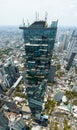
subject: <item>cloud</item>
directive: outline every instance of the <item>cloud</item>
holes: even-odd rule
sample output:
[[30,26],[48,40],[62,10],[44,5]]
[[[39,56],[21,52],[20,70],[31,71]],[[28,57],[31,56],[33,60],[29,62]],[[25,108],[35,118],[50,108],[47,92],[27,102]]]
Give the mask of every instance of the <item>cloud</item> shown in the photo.
[[40,13],[39,14],[40,19],[44,19],[45,17],[45,13],[47,10],[48,14],[48,22],[51,22],[51,20],[57,18],[55,19],[59,19],[59,24],[62,25],[73,25],[77,23],[77,19],[76,15],[77,9],[77,0],[0,0],[0,25],[3,24],[21,24],[21,22],[23,18],[24,18],[26,22],[28,18],[30,22],[31,23],[35,18],[35,13],[36,11]]
[[76,7],[76,5],[75,4],[71,4],[69,7],[72,9]]

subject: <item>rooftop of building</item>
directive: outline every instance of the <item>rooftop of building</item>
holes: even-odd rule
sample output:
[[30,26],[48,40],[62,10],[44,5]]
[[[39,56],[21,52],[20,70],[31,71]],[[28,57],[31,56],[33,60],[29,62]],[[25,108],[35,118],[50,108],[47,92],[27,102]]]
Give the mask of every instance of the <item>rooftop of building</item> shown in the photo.
[[23,29],[27,29],[25,28],[32,29],[36,29],[43,28],[41,29],[49,28],[49,29],[52,28],[57,28],[58,19],[57,21],[52,21],[51,26],[49,27],[47,23],[47,21],[43,20],[38,20],[40,21],[35,21],[30,25],[27,27],[26,27],[24,22],[24,25],[21,27],[18,28]]
[[46,21],[36,21],[30,25],[29,28],[36,28],[43,27],[41,28],[45,27],[43,28],[47,27],[47,25]]
[[10,102],[7,101],[6,100],[5,105],[8,109],[9,110],[12,112],[14,112],[18,114],[19,114],[21,110],[18,108],[14,102]]
[[0,130],[6,130],[7,126],[8,128],[8,123],[9,123],[8,119],[4,114],[0,112]]

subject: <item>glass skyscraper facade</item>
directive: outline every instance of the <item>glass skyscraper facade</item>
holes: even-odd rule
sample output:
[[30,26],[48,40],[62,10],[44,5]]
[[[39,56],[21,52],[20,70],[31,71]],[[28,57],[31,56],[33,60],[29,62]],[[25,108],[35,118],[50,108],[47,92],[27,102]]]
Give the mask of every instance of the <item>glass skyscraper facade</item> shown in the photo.
[[57,21],[53,21],[50,27],[48,27],[46,21],[36,21],[28,27],[22,26],[24,27],[20,27],[20,29],[23,29],[23,33],[25,46],[26,57],[26,64],[25,62],[26,69],[25,76],[26,90],[28,98],[29,106],[31,110],[32,114],[33,117],[37,117],[37,115],[41,115],[41,114],[43,107],[44,99],[46,91],[48,78],[49,72],[49,71],[51,68],[51,62],[53,51],[56,36],[57,28]]

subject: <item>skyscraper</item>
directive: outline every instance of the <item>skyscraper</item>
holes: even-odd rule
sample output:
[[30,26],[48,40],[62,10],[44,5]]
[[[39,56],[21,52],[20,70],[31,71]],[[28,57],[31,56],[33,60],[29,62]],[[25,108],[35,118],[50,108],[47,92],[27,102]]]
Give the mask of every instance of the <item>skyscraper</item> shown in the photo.
[[43,108],[44,98],[47,86],[48,77],[50,68],[51,68],[51,60],[53,52],[53,51],[55,40],[57,29],[57,21],[53,21],[50,27],[47,26],[47,22],[45,21],[36,21],[28,27],[22,26],[24,27],[20,27],[20,29],[23,29],[23,33],[25,46],[26,58],[26,71],[25,75],[26,89],[28,98],[29,106],[31,110],[33,117],[37,118],[37,115],[41,115],[42,110]]
[[75,56],[77,53],[77,35],[76,31],[73,31],[71,38],[70,43],[68,48],[67,57],[66,57],[68,61],[68,64],[66,69],[69,70],[71,66]]

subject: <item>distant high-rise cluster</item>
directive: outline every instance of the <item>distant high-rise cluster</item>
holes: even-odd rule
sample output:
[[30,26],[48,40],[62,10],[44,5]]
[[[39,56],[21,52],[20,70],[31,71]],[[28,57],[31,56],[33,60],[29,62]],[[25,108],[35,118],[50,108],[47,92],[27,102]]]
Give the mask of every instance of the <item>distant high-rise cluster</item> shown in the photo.
[[64,51],[62,50],[67,50],[68,45],[70,40],[70,37],[71,35],[69,31],[65,31],[67,32],[62,32],[62,34],[60,34],[59,38],[58,36],[58,39],[60,43],[59,48],[60,48],[60,52]]
[[76,31],[73,31],[70,42],[68,48],[67,57],[66,57],[68,61],[68,64],[66,69],[69,70],[71,66],[75,56],[77,53],[77,35]]
[[8,58],[6,63],[3,65],[1,63],[0,70],[0,77],[1,81],[0,79],[0,85],[3,90],[6,90],[7,87],[11,87],[17,79],[19,77],[19,73],[18,66],[15,65],[11,56],[10,58]]

